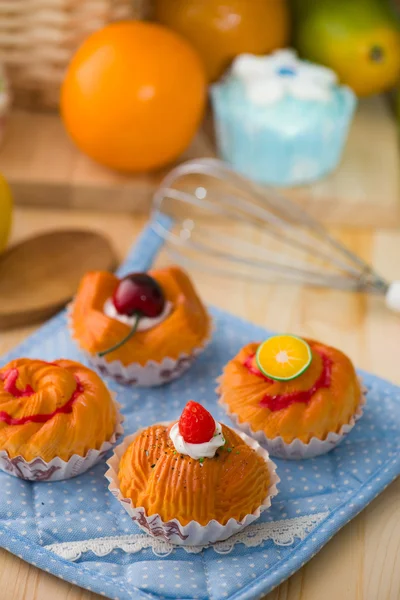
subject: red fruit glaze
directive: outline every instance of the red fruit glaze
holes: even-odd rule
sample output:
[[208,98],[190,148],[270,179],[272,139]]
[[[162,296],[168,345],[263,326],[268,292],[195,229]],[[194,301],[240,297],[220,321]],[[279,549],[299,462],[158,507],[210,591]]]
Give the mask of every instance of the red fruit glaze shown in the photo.
[[[0,421],[13,426],[23,425],[30,422],[37,423],[45,423],[54,417],[59,414],[68,414],[72,412],[74,403],[77,399],[84,391],[84,386],[76,376],[76,388],[71,397],[61,406],[51,413],[45,414],[35,414],[19,418],[15,418],[4,411],[0,411]],[[1,378],[5,383],[4,390],[16,398],[29,397],[35,393],[29,384],[25,390],[21,390],[15,386],[19,375],[18,369],[12,369],[6,372]]]
[[[265,394],[259,405],[269,408],[272,412],[284,409],[295,403],[308,403],[316,392],[320,389],[325,388],[329,388],[331,384],[332,368],[332,360],[321,352],[319,352],[322,360],[322,369],[319,377],[309,389],[305,390],[292,391],[278,395]],[[251,373],[263,379],[267,382],[272,385],[274,381],[265,376],[255,365],[254,359],[255,355],[250,355],[245,362],[244,365]]]
[[119,282],[113,296],[113,303],[118,313],[130,316],[137,314],[150,318],[158,317],[163,311],[165,304],[165,300],[163,292],[160,286],[156,280],[145,273],[133,273],[128,275]]
[[179,420],[179,431],[185,442],[194,444],[205,443],[210,441],[214,437],[216,427],[214,419],[210,413],[200,404],[190,400],[186,405]]
[[4,390],[8,393],[17,398],[22,397],[28,397],[34,394],[33,388],[29,384],[24,390],[20,390],[16,385],[19,375],[18,369],[14,368],[6,372],[1,378],[4,382]]

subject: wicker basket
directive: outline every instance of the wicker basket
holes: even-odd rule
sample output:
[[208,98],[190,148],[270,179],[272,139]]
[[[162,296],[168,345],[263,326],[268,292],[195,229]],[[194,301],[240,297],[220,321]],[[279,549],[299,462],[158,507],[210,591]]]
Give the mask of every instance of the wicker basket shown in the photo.
[[67,65],[75,50],[88,34],[102,27],[109,22],[126,18],[141,18],[146,16],[147,0],[0,0],[0,60],[5,66],[11,82],[15,104],[29,108],[55,108],[58,103],[60,85]]

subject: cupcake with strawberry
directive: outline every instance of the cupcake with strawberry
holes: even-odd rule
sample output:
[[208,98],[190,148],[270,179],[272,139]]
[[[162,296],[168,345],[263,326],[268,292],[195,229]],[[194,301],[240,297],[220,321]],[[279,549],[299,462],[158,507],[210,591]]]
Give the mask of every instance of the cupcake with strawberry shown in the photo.
[[89,272],[82,280],[70,312],[70,324],[72,335],[82,350],[88,354],[92,363],[104,373],[113,377],[119,382],[145,386],[160,385],[178,377],[189,367],[195,358],[205,347],[211,336],[211,320],[187,274],[178,267],[170,267],[143,273],[132,273],[121,279],[112,274],[104,272]]
[[227,364],[219,381],[220,402],[225,408],[237,427],[259,441],[273,456],[292,459],[310,458],[327,452],[334,448],[353,427],[362,414],[362,410],[365,399],[360,381],[349,358],[339,350],[313,340],[305,340],[292,335],[277,335],[269,338],[262,343],[249,343]]
[[268,452],[244,433],[239,433],[216,421],[202,405],[192,401],[186,405],[178,422],[157,424],[141,430],[125,439],[108,462],[109,469],[106,476],[110,483],[109,489],[121,503],[134,522],[150,535],[181,545],[202,545],[226,539],[257,519],[263,511],[270,506],[272,497],[277,494],[276,484],[279,480],[275,472],[275,465],[269,458]]

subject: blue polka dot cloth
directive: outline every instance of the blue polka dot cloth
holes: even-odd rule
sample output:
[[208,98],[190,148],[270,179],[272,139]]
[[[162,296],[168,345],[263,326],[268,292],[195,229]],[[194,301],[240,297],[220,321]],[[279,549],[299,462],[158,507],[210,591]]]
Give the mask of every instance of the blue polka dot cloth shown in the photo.
[[[260,598],[300,568],[344,525],[358,513],[400,473],[400,389],[372,375],[361,373],[368,392],[364,415],[340,446],[328,454],[312,459],[300,461],[276,460],[281,481],[278,494],[258,521],[232,539],[207,548],[177,548],[148,536],[135,525],[107,488],[105,461],[90,471],[74,479],[51,483],[30,483],[0,472],[0,545],[30,563],[60,578],[115,600],[150,599],[233,599]],[[260,340],[266,337],[267,331],[219,310],[211,309],[216,328],[212,343],[181,378],[163,387],[147,389],[128,388],[109,380],[108,384],[116,393],[126,418],[125,433],[156,422],[177,419],[187,400],[193,399],[204,404],[220,421],[228,420],[216,402],[215,381],[225,364],[248,340]],[[63,357],[86,362],[68,334],[65,312],[49,322],[2,360],[2,364],[20,356],[50,360]],[[151,227],[147,227],[119,273],[148,269],[163,243]]]

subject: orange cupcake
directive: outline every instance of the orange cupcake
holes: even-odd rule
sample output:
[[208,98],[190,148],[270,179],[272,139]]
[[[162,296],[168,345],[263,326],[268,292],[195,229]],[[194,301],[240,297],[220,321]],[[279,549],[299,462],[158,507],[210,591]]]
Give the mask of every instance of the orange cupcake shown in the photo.
[[219,382],[220,401],[238,427],[259,441],[273,456],[296,459],[317,456],[334,448],[351,429],[362,414],[362,407],[365,401],[360,382],[350,359],[339,350],[311,340],[307,341],[292,335],[271,336],[263,344],[251,343],[244,347],[226,366]]
[[132,273],[121,279],[107,272],[90,272],[82,280],[70,312],[70,325],[74,339],[89,356],[95,366],[120,382],[144,386],[160,385],[178,377],[189,367],[196,356],[203,350],[211,335],[211,320],[187,275],[179,267],[170,267],[144,273]]
[[275,472],[275,466],[264,449],[254,440],[215,421],[209,412],[198,403],[188,402],[178,422],[167,424],[158,424],[139,431],[125,440],[115,451],[114,456],[107,463],[111,469],[105,474],[110,483],[109,489],[120,501],[134,522],[149,534],[180,545],[202,545],[226,539],[258,518],[262,511],[270,506],[272,497],[277,494],[276,484],[279,480]]
[[80,364],[69,360],[59,360],[52,362],[20,358],[11,362],[0,370],[0,469],[25,480],[42,481],[54,481],[73,477],[92,467],[112,446],[122,431],[120,415],[116,404],[108,389],[96,373]]

